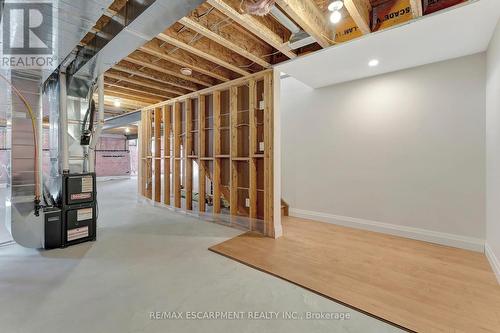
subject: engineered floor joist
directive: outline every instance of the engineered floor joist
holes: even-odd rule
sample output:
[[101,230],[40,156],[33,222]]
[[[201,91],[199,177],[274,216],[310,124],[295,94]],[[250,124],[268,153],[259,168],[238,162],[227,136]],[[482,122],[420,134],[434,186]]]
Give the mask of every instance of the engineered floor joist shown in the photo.
[[277,240],[249,232],[210,248],[210,250],[281,278],[408,330],[419,332],[500,332],[500,288],[484,254],[393,236],[302,219],[285,217],[283,221],[284,236]]

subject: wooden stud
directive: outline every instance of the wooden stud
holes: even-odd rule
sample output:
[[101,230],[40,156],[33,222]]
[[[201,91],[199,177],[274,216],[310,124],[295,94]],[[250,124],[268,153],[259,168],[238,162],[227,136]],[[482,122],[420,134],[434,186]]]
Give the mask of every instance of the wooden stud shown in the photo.
[[196,48],[190,45],[165,34],[162,33],[157,36],[157,38],[174,46],[184,50],[207,60],[230,70],[241,75],[245,76],[251,73],[245,70],[244,70],[239,67],[225,61],[213,55],[209,54],[202,50]]
[[154,111],[154,140],[155,144],[154,149],[154,184],[155,202],[161,202],[161,136],[162,116],[161,109],[157,107]]
[[230,170],[230,214],[234,216],[238,216],[238,179],[239,175],[238,168],[238,162],[234,160],[232,160],[230,164],[231,165]]
[[370,22],[370,16],[372,8],[370,0],[344,0],[344,4],[347,10],[357,25],[360,30],[363,34],[367,34],[371,33]]
[[264,151],[264,220],[265,222],[264,227],[265,231],[264,232],[267,236],[274,237],[274,226],[273,222],[274,210],[274,169],[273,158],[274,154],[273,141],[274,118],[273,113],[273,73],[267,73],[264,78],[264,101],[265,105],[264,112],[264,140],[265,144]]
[[[220,125],[221,103],[221,92],[216,90],[213,94],[213,132],[214,156],[218,156],[221,152],[220,131]],[[221,204],[220,206],[221,198],[221,177],[220,173],[221,171],[219,158],[214,158],[213,191],[213,212],[218,215],[221,211]]]
[[193,147],[192,132],[192,100],[188,98],[185,102],[185,110],[186,114],[185,119],[185,139],[186,137],[185,146],[184,162],[185,164],[185,177],[186,181],[185,184],[186,210],[192,210],[193,193],[193,159],[188,157],[192,154]]
[[200,158],[205,157],[206,151],[205,152],[206,144],[205,130],[206,124],[205,119],[206,97],[202,95],[198,97],[198,128],[199,132],[198,139],[198,154],[199,176],[199,186],[198,205],[200,213],[206,211],[205,201],[206,203],[206,167],[205,162]]
[[316,40],[316,42],[324,48],[328,47],[332,44],[331,41],[333,34],[331,27],[326,17],[317,6],[314,1],[306,0],[277,0],[276,2],[286,14],[290,17],[311,36]]
[[188,17],[185,17],[178,21],[188,28],[204,36],[225,47],[232,51],[237,53],[246,58],[260,65],[265,68],[270,68],[271,64],[263,59],[257,56],[253,53],[237,45],[231,41],[221,36],[220,35]]
[[181,136],[180,138],[181,130],[181,103],[177,101],[174,105],[174,172],[173,176],[174,180],[174,207],[181,208],[181,153]]
[[241,14],[223,0],[207,0],[208,3],[215,8],[240,25],[244,27],[249,31],[282,53],[289,58],[294,58],[297,56],[294,52],[284,40],[250,14]]
[[[256,83],[255,80],[250,80],[249,83],[249,138],[250,142],[249,147],[249,152],[251,157],[255,154],[257,147],[257,123],[256,119],[257,99]],[[249,199],[250,203],[249,216],[252,220],[257,218],[257,162],[255,158],[251,158],[249,163]],[[252,224],[251,230],[254,229]]]
[[171,142],[170,138],[171,134],[171,110],[170,106],[163,106],[163,122],[164,144],[163,150],[164,152],[164,188],[164,205],[171,205],[171,189],[170,191],[171,185],[170,175],[171,173]]
[[230,88],[229,98],[230,100],[230,136],[231,134],[230,147],[231,165],[230,172],[230,214],[235,216],[238,215],[238,161],[237,163],[238,154],[238,87],[234,86]]
[[139,160],[140,167],[139,174],[139,178],[140,194],[144,197],[146,194],[146,177],[145,173],[146,169],[146,150],[145,143],[147,142],[145,133],[146,125],[146,118],[145,116],[147,111],[143,110],[141,113],[140,132],[139,138],[139,151],[140,149]]
[[416,18],[420,17],[423,15],[422,4],[422,0],[410,0],[411,10],[412,8],[413,17]]
[[147,151],[147,175],[146,180],[147,178],[147,184],[146,197],[153,200],[153,196],[152,189],[153,185],[152,180],[153,168],[152,143],[152,113],[149,109],[146,113],[146,129]]

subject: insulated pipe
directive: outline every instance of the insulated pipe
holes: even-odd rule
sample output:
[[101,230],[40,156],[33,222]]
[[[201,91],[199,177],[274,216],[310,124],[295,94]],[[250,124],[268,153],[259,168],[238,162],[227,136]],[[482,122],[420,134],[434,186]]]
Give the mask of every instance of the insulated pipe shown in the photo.
[[96,146],[101,134],[104,123],[104,76],[102,73],[98,78],[98,120],[94,135],[92,136],[91,143],[89,148],[90,152],[89,157],[89,172],[95,172],[95,150]]
[[63,173],[69,173],[69,167],[68,134],[67,101],[67,94],[66,87],[67,89],[66,78],[66,73],[60,71],[59,82],[59,88],[60,120],[60,129],[61,139],[62,169]]

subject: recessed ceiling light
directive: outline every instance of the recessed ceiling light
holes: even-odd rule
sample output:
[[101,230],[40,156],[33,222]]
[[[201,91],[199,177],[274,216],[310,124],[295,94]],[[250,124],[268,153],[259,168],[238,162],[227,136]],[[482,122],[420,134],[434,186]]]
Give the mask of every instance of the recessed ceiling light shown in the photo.
[[338,11],[343,8],[344,5],[342,1],[338,0],[331,2],[328,7],[328,10],[333,12],[334,11]]
[[114,104],[115,107],[120,107],[121,105],[121,101],[119,99],[115,99],[113,104]]
[[184,67],[186,68],[181,68],[180,72],[182,72],[180,73],[187,76],[191,76],[192,74],[192,69],[190,68]]
[[330,15],[330,19],[331,23],[335,24],[339,22],[342,18],[342,16],[340,12],[339,11],[335,11]]
[[379,60],[377,59],[373,59],[369,61],[368,65],[371,67],[375,67],[379,65]]
[[130,131],[130,130],[127,126],[125,129],[125,133],[129,133]]

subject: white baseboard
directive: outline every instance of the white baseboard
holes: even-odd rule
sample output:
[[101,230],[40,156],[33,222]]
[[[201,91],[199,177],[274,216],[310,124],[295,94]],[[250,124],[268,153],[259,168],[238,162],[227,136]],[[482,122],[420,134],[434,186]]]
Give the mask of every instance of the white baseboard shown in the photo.
[[492,249],[486,241],[485,246],[485,253],[495,274],[497,278],[498,283],[500,284],[500,261],[498,257],[495,254]]
[[335,215],[299,209],[291,208],[290,215],[292,216],[324,222],[349,227],[361,229],[414,239],[433,243],[465,249],[484,253],[485,249],[485,241],[481,239],[434,231],[423,229],[397,225],[381,222],[364,219]]

